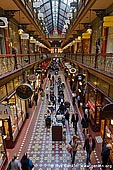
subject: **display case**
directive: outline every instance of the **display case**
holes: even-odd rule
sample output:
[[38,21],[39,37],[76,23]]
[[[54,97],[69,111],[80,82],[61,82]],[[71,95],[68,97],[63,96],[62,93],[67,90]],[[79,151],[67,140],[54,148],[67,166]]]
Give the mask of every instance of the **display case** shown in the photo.
[[3,123],[1,119],[0,121],[0,169],[3,169],[4,165],[7,160],[7,157],[5,145],[4,139],[5,141],[5,135],[3,133]]
[[[9,106],[10,110],[10,114],[4,115],[4,112],[0,118],[2,119],[3,123],[3,132],[6,136],[5,143],[6,141],[6,147],[9,148],[13,148],[17,137],[20,131],[26,117],[26,112],[25,101],[20,100],[16,95],[17,94],[15,94],[11,96],[8,101],[8,104],[5,103],[5,104]],[[3,104],[5,102],[1,103]]]

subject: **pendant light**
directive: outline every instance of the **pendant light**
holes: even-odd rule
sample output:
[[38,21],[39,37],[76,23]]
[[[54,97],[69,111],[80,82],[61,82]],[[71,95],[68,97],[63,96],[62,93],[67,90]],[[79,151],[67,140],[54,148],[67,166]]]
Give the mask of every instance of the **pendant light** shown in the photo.
[[[24,30],[23,31],[23,26],[20,24],[18,27],[18,33],[19,35],[23,34]],[[19,24],[20,22],[20,9],[19,11]]]
[[[91,24],[89,24],[87,29],[87,33],[92,34],[92,29]],[[90,10],[90,14],[89,19],[89,23],[91,23],[91,8]]]

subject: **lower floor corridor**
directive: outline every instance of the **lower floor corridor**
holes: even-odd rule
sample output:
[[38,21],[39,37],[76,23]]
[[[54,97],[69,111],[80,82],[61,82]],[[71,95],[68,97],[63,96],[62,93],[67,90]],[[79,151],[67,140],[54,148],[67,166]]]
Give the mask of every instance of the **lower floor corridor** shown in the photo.
[[[75,133],[71,122],[71,117],[74,112],[78,112],[79,114],[79,118],[77,130],[78,140],[78,149],[75,158],[75,164],[73,169],[78,170],[82,170],[86,169],[86,152],[83,148],[85,139],[83,133],[82,134],[81,120],[82,116],[81,111],[82,110],[77,108],[77,102],[74,108],[71,102],[72,98],[69,87],[68,82],[69,81],[65,82],[63,72],[61,71],[60,70],[58,75],[54,75],[55,79],[54,91],[56,98],[56,108],[51,115],[51,119],[54,120],[55,116],[55,113],[59,106],[59,104],[57,98],[58,94],[57,89],[57,80],[60,75],[62,82],[64,82],[65,86],[64,91],[64,97],[65,101],[69,101],[70,103],[70,107],[69,111],[70,115],[69,127],[64,126],[62,131],[67,133],[66,134],[66,142],[62,140],[60,141],[54,141],[52,138],[52,124],[51,127],[47,129],[45,126],[45,114],[47,113],[48,103],[46,96],[42,100],[40,96],[38,100],[38,105],[31,108],[30,109],[30,115],[23,127],[20,135],[14,148],[10,150],[9,148],[7,151],[9,160],[11,159],[14,153],[18,153],[18,159],[20,160],[24,152],[27,152],[29,157],[33,162],[35,170],[67,170],[72,169],[71,164],[71,155],[67,152],[66,147],[69,142],[72,138],[72,137]],[[93,165],[90,165],[89,169],[93,169],[94,168],[96,170],[101,169],[101,160],[99,154],[100,156],[101,145],[102,143],[101,138],[102,137],[97,134],[92,135],[96,141],[96,148],[93,154],[91,160],[91,164]],[[44,84],[44,88],[49,87],[50,83],[49,84],[49,79],[46,78]],[[109,166],[107,169],[111,169]]]

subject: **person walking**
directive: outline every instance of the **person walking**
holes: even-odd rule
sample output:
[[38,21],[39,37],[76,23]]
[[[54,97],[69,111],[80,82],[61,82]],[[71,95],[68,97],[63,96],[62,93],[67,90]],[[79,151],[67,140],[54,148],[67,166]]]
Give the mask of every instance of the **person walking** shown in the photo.
[[84,116],[81,121],[83,132],[84,135],[86,136],[88,133],[89,120],[86,114],[84,114]]
[[17,155],[15,153],[11,161],[9,162],[7,170],[20,170],[20,163],[17,159]]
[[71,121],[73,124],[73,128],[75,129],[75,133],[77,136],[77,124],[79,119],[78,114],[79,113],[73,113],[72,116]]
[[73,138],[71,142],[70,140],[70,144],[72,148],[71,158],[72,157],[71,167],[73,168],[74,167],[75,157],[77,150],[78,144],[77,139],[79,138],[75,135],[73,135]]
[[37,106],[38,94],[39,93],[35,92],[34,97],[33,97],[35,102],[35,106]]
[[91,135],[89,135],[89,136],[85,141],[83,149],[85,150],[86,148],[87,156],[86,161],[86,165],[88,165],[90,161],[90,156],[92,152],[92,150],[93,152],[96,146],[95,139],[91,137],[93,136]]
[[105,170],[107,166],[109,160],[110,152],[111,148],[112,150],[112,145],[110,144],[104,143],[103,147],[102,148],[101,156],[102,160],[102,170]]
[[42,89],[41,93],[40,93],[42,101],[44,101],[45,93],[43,89]]
[[74,107],[75,105],[76,93],[74,91],[72,94],[72,103]]
[[34,166],[31,160],[28,158],[27,153],[24,153],[22,157],[20,163],[21,161],[21,169],[24,170],[31,170]]

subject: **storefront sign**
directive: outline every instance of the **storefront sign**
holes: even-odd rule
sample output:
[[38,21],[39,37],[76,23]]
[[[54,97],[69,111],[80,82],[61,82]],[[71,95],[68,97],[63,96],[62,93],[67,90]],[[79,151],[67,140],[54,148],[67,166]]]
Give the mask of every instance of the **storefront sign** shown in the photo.
[[38,74],[42,73],[42,69],[40,68],[36,68],[36,73]]
[[65,66],[69,69],[73,66],[70,65]]
[[108,27],[113,26],[113,16],[105,16],[103,19],[104,23],[103,21],[103,27]]
[[29,34],[25,33],[23,34],[21,34],[21,39],[29,39]]
[[3,117],[1,116],[5,117],[4,116],[7,117],[11,114],[11,110],[9,105],[4,105],[0,104],[0,117]]
[[111,26],[112,28],[113,24],[113,21],[109,22],[103,22],[103,27],[110,27]]
[[29,76],[28,79],[30,82],[35,82],[36,80],[36,76],[33,74]]
[[87,33],[83,33],[82,35],[82,39],[90,39],[91,34]]
[[31,86],[29,84],[25,83],[24,83],[20,85],[19,85],[16,90],[16,94],[20,99],[25,100],[29,99],[32,95],[33,94],[33,90]]
[[74,73],[72,74],[76,73],[76,69],[75,68],[71,68],[70,71],[70,73]]
[[37,43],[36,39],[32,39],[34,40],[30,40],[30,43]]
[[0,28],[3,28],[8,27],[8,22],[6,17],[0,17]]
[[79,73],[77,76],[76,76],[78,81],[84,81],[82,80],[86,77],[84,75]]

